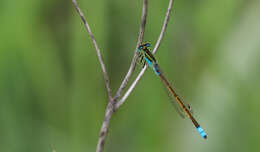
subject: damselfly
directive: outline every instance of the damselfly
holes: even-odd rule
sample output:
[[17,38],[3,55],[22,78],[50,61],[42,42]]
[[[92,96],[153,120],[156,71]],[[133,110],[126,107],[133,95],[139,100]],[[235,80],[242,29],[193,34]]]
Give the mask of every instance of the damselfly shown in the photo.
[[[190,106],[184,103],[180,97],[179,97],[175,91],[171,86],[169,82],[164,75],[157,62],[155,58],[151,52],[150,53],[149,47],[151,47],[151,44],[149,43],[143,43],[138,48],[140,62],[143,63],[144,66],[147,61],[148,64],[153,70],[161,79],[164,85],[165,85],[171,96],[169,97],[174,98],[176,99],[174,100],[173,101],[174,105],[177,105],[177,111],[181,111],[182,113],[179,113],[183,116],[185,115],[190,118],[192,122],[197,129],[197,130],[204,139],[207,139],[207,135],[193,116],[191,110]],[[183,112],[185,114],[182,114]]]

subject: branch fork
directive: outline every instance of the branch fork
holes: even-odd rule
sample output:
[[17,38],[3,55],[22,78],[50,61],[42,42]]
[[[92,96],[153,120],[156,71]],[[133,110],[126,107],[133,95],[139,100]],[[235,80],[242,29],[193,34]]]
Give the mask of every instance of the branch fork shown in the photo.
[[[131,93],[136,86],[139,81],[142,77],[147,68],[146,64],[145,66],[140,72],[134,81],[130,86],[123,96],[121,98],[121,95],[123,91],[126,87],[134,71],[136,66],[136,62],[138,58],[138,54],[134,51],[135,52],[130,66],[128,71],[125,77],[116,93],[116,94],[113,98],[110,84],[110,80],[106,70],[103,58],[100,50],[97,44],[96,40],[86,19],[83,13],[78,5],[77,0],[72,0],[72,1],[86,28],[91,38],[95,48],[104,76],[105,83],[109,100],[108,104],[107,105],[105,115],[100,132],[97,145],[96,152],[103,152],[106,138],[107,136],[110,123],[111,119],[113,115],[125,102],[127,98]],[[153,51],[154,55],[156,53],[159,47],[166,32],[166,30],[169,20],[174,1],[175,0],[169,0],[168,10],[167,11],[161,31]],[[143,40],[145,29],[147,19],[148,5],[148,0],[143,0],[143,7],[140,30],[137,43],[136,48],[137,49],[139,45],[143,42]]]

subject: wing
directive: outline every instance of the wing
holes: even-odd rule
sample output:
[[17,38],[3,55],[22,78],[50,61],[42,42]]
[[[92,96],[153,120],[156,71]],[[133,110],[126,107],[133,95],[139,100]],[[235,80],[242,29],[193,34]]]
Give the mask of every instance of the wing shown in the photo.
[[[177,103],[176,99],[168,90],[169,89],[164,89],[168,91],[167,92],[172,104],[173,104],[173,105],[175,109],[183,119],[184,118],[186,117],[186,113],[185,113],[183,108]],[[188,104],[184,103],[184,104],[191,114],[193,114],[193,112],[191,106]],[[183,99],[182,102],[184,102]]]
[[175,97],[168,91],[169,90],[165,88],[166,92],[167,90],[168,97],[169,97],[172,104],[175,109],[179,115],[183,118],[187,117],[186,116],[186,115],[182,107],[177,103]]
[[[187,117],[186,116],[186,114],[182,106],[179,104],[178,103],[175,97],[169,90],[167,87],[167,86],[164,85],[164,89],[165,89],[168,95],[168,97],[169,97],[172,104],[179,115],[183,118]],[[188,104],[186,104],[182,99],[182,103],[183,101],[185,106],[192,114],[191,106]],[[163,74],[163,71],[158,67],[160,66],[156,67],[159,68],[160,74]]]

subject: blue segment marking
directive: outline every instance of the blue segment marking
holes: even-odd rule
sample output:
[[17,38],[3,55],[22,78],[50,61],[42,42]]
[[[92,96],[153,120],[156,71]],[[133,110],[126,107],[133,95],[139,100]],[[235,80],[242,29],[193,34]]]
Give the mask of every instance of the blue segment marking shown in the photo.
[[154,66],[154,68],[153,68],[156,74],[159,75],[161,74],[157,63],[155,63]]
[[153,69],[157,75],[161,75],[160,74],[159,70],[154,67]]
[[203,129],[199,126],[197,129],[201,136],[206,139],[207,137],[207,135]]
[[149,66],[153,67],[153,65],[151,61],[146,57],[145,58],[147,62],[148,62]]
[[148,62],[149,66],[153,68],[153,69],[157,75],[160,75],[160,72],[157,66],[159,65],[155,64],[154,67],[152,61],[150,61],[146,56],[145,58],[147,62]]

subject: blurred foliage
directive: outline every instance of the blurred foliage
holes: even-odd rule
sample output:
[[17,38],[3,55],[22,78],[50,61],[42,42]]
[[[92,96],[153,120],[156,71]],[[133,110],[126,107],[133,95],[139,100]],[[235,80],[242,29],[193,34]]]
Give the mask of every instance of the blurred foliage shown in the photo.
[[[171,105],[160,81],[152,71],[148,70],[127,101],[112,119],[109,135],[105,147],[106,152],[118,151],[131,152],[154,152],[193,151],[230,152],[259,151],[260,133],[260,123],[256,116],[260,115],[260,84],[259,76],[260,72],[260,22],[259,18],[260,10],[260,1],[256,0],[211,0],[207,1],[199,0],[176,0],[166,35],[156,56],[165,73],[185,100],[192,105],[196,117],[209,135],[208,141],[203,141],[188,119],[182,120],[176,113]],[[107,101],[107,96],[102,73],[92,42],[71,2],[59,0],[53,1],[13,0],[15,1],[2,1],[0,7],[0,107],[0,151],[7,152],[45,152],[54,149],[58,152],[72,152],[95,151],[97,141]],[[119,86],[129,67],[134,51],[140,23],[142,4],[142,0],[130,1],[80,0],[79,4],[85,14],[100,47],[110,76],[114,94]],[[149,14],[145,36],[145,40],[155,44],[161,28],[169,1],[149,1]],[[135,76],[141,68],[135,70]]]

